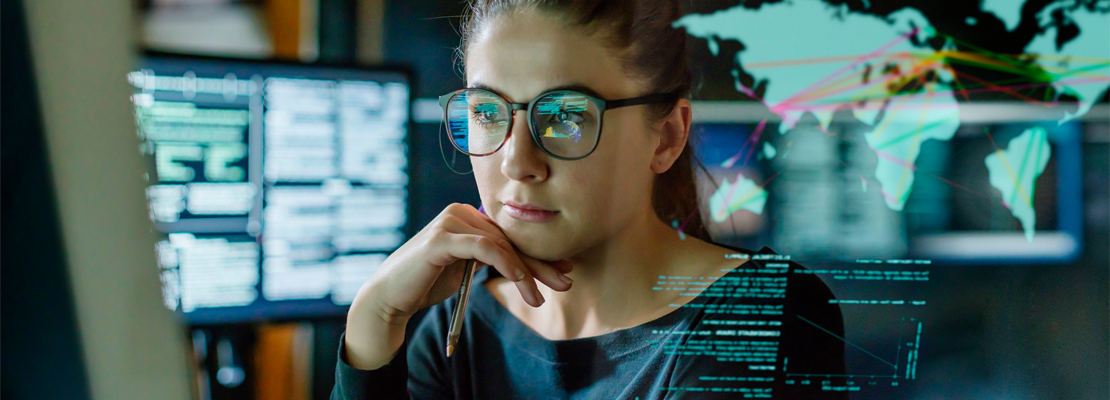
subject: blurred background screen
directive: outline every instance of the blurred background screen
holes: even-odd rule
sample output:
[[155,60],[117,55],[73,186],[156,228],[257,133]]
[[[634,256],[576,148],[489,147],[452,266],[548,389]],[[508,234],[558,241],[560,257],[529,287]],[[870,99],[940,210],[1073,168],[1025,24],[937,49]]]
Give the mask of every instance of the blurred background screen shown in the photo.
[[150,218],[165,238],[156,246],[167,308],[180,311],[189,323],[204,323],[342,315],[361,285],[389,253],[405,241],[408,207],[407,141],[410,82],[407,73],[397,69],[310,67],[286,63],[238,61],[150,54],[141,59],[140,67],[126,77],[135,90],[132,98],[142,150],[152,165],[147,192]]
[[[734,104],[718,111],[731,110],[726,117],[695,125],[698,155],[714,181],[703,179],[703,198],[709,199],[722,181],[750,180],[767,189],[766,200],[762,206],[749,206],[747,213],[736,213],[710,227],[715,239],[755,248],[765,243],[782,252],[809,260],[842,261],[911,257],[942,264],[1029,264],[1072,261],[1081,255],[1083,238],[1081,147],[1083,130],[1101,128],[1095,118],[1059,124],[1041,109],[1021,103],[996,102],[989,105],[962,105],[962,122],[951,140],[921,142],[921,157],[914,167],[916,177],[901,212],[889,209],[874,174],[880,155],[869,147],[863,134],[868,127],[842,115],[825,129],[802,124],[784,135],[761,135],[761,130],[778,130],[775,123],[745,120],[759,113]],[[1012,216],[1002,194],[991,186],[992,173],[984,160],[997,149],[993,143],[1006,143],[1026,132],[1043,133],[1052,152],[1034,189],[1035,235],[1028,241],[1019,221]],[[1016,121],[1012,114],[1024,115],[1023,119],[1042,117],[1044,121]],[[1008,174],[1005,166],[993,174]]]

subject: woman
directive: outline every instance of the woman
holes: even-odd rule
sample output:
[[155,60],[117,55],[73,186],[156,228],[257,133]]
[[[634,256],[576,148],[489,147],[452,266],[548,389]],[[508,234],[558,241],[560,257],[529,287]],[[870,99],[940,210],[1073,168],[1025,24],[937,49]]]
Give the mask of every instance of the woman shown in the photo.
[[[458,149],[470,155],[484,212],[467,205],[453,204],[389,257],[353,300],[341,349],[333,398],[584,398],[779,397],[836,397],[815,382],[790,381],[782,370],[843,375],[844,356],[842,319],[827,287],[798,265],[760,260],[777,258],[768,249],[755,256],[711,243],[698,215],[689,133],[691,76],[684,33],[669,26],[680,14],[675,1],[580,1],[476,0],[463,29],[462,54],[469,88],[442,97],[450,137]],[[477,271],[457,348],[449,358],[444,352],[450,315],[468,258],[490,266]],[[414,314],[432,306],[408,341],[404,329]],[[685,240],[663,221],[685,220]]]

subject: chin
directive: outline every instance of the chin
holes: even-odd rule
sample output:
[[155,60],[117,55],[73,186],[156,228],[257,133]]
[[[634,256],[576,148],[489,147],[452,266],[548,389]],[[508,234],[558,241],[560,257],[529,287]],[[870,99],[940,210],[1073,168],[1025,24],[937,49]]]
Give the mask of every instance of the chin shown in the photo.
[[574,236],[560,227],[540,225],[525,223],[512,223],[502,225],[502,229],[508,238],[517,248],[522,253],[538,260],[559,260],[567,258],[573,255],[571,238]]

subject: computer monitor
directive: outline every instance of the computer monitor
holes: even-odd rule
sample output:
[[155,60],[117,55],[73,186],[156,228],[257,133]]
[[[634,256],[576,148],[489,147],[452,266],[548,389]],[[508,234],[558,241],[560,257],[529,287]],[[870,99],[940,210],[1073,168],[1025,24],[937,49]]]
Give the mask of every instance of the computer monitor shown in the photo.
[[[809,264],[914,259],[940,264],[965,265],[981,264],[1004,265],[1072,262],[1082,255],[1083,239],[1081,144],[1083,128],[1099,117],[1087,117],[1062,123],[1045,107],[1019,103],[961,104],[960,127],[949,140],[924,140],[910,176],[903,210],[891,210],[876,176],[876,164],[880,156],[865,140],[865,134],[873,129],[852,118],[848,112],[837,114],[826,130],[820,130],[815,119],[807,119],[785,134],[778,133],[777,120],[757,104],[727,103],[695,104],[702,115],[691,130],[696,135],[695,150],[716,184],[702,178],[702,197],[707,200],[724,181],[733,186],[738,179],[749,180],[766,192],[754,207],[746,207],[707,225],[711,233],[722,242],[751,247],[766,243]],[[1020,168],[1028,157],[1015,159],[993,172],[987,160],[1006,150],[1017,137],[1044,134],[1047,161],[1035,181],[1032,203],[1036,226],[1025,227],[1013,214],[1005,196],[995,187],[993,175]]]
[[180,313],[188,324],[200,324],[343,315],[360,287],[390,253],[404,242],[408,219],[408,137],[410,100],[410,75],[402,69],[340,67],[182,56],[150,53],[129,76],[141,150],[151,160],[147,193],[150,217],[163,238],[156,246],[166,306]]

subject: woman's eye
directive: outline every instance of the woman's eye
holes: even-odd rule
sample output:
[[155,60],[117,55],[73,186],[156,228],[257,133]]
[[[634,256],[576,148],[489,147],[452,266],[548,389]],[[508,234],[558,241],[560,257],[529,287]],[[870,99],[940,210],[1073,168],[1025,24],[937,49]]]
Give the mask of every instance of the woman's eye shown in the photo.
[[470,113],[473,120],[480,123],[491,123],[497,120],[498,114],[496,105],[480,105],[473,107]]
[[579,124],[586,121],[584,113],[578,112],[573,112],[561,111],[561,112],[553,114],[549,122],[558,123],[566,121],[573,122]]

